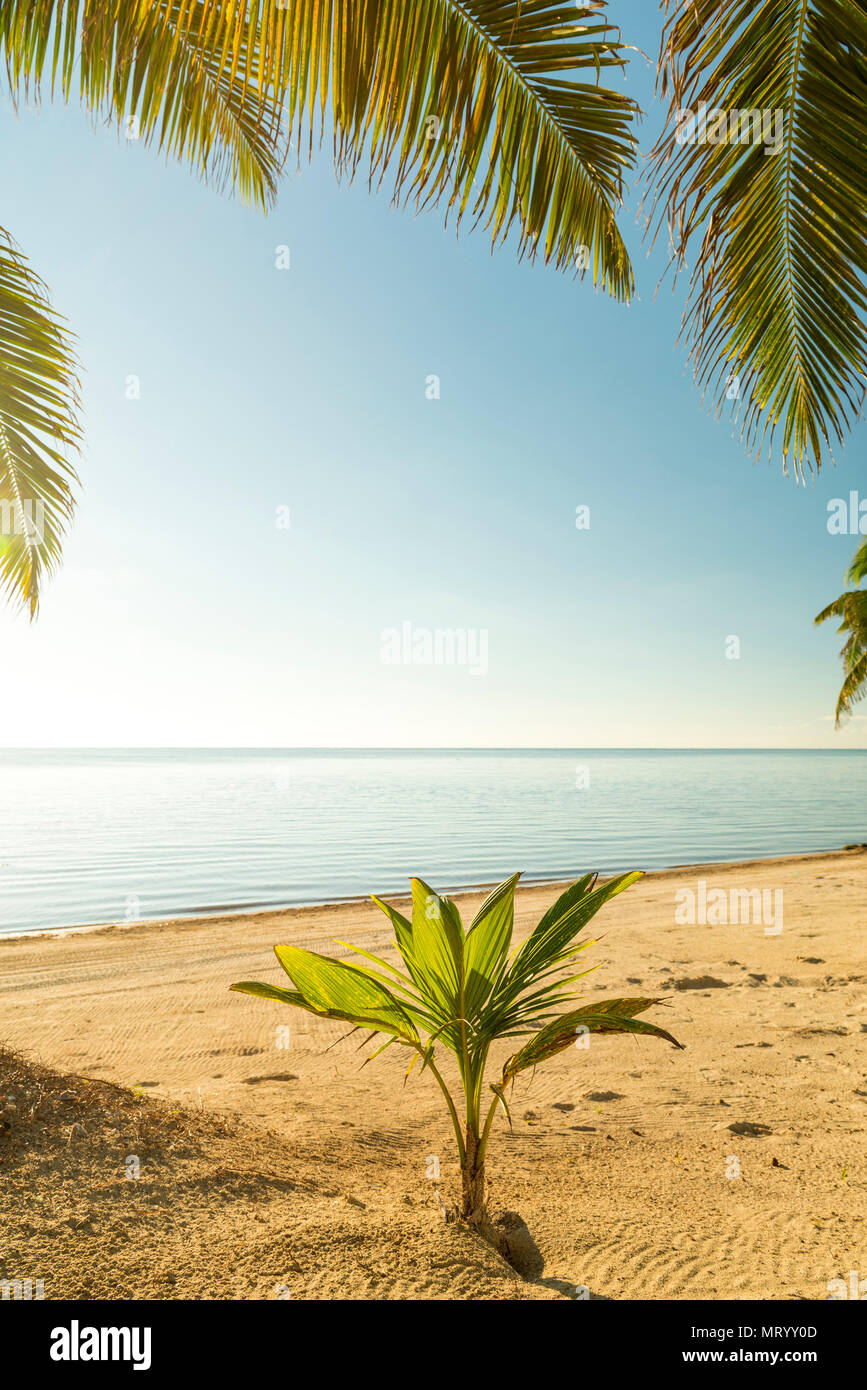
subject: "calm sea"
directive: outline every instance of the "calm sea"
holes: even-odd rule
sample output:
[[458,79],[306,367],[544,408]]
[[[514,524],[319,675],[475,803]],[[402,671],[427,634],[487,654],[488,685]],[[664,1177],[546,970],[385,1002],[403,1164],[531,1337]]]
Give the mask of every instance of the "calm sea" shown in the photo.
[[521,869],[528,879],[566,878],[588,869],[608,871],[787,854],[867,841],[867,751],[321,751],[250,750],[20,751],[0,752],[0,932],[322,902],[368,893],[405,891],[410,874],[418,874],[440,889],[488,883]]

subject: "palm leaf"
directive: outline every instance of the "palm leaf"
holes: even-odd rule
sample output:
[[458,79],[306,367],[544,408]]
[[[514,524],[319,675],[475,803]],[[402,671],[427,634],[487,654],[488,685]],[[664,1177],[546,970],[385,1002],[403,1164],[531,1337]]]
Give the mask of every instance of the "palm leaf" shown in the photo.
[[549,974],[568,964],[582,948],[573,944],[575,937],[607,901],[624,891],[643,875],[639,870],[614,877],[596,888],[596,874],[588,874],[570,886],[554,903],[515,954],[496,991],[490,1005],[491,1011],[495,1012],[513,1003],[530,984],[534,984],[543,973]]
[[542,256],[561,269],[574,268],[583,246],[589,248],[594,284],[625,300],[634,288],[628,256],[614,218],[622,198],[623,174],[634,162],[636,143],[632,125],[639,110],[631,98],[601,84],[602,69],[625,66],[625,49],[615,28],[605,21],[604,0],[575,5],[544,0],[355,0],[295,0],[286,34],[290,133],[311,147],[330,116],[337,169],[352,176],[366,160],[370,183],[378,186],[391,168],[395,201],[423,207],[443,202],[459,223],[466,214],[489,229],[494,245],[516,231],[519,255]]
[[417,982],[410,961],[412,957],[412,924],[406,917],[378,896],[371,894],[371,899],[390,920],[395,936],[395,940],[401,955],[413,980]]
[[[838,631],[847,637],[840,654],[843,663],[845,678],[838,696],[835,714],[835,726],[839,728],[852,713],[852,706],[867,695],[867,589],[859,589],[844,593],[819,613],[813,621],[818,625],[832,617],[839,617],[841,621]],[[858,549],[847,574],[847,581],[857,583],[867,575],[867,540]]]
[[844,594],[836,599],[818,614],[813,622],[818,625],[832,617],[838,616],[842,618],[845,612],[845,605],[848,595]]
[[683,1050],[683,1046],[671,1034],[655,1025],[635,1019],[635,1015],[661,1002],[657,999],[616,999],[597,1003],[559,1016],[544,1027],[505,1063],[500,1084],[504,1088],[520,1071],[537,1065],[564,1050],[574,1043],[578,1032],[605,1033],[629,1033],[656,1036],[668,1041],[677,1048]]
[[[863,156],[867,102],[867,8],[862,0],[665,0],[670,17],[663,31],[660,61],[660,91],[671,98],[667,125],[650,161],[654,210],[668,224],[677,271],[693,263],[683,330],[699,386],[714,393],[722,410],[736,376],[740,402],[735,414],[747,447],[759,447],[781,430],[785,471],[790,456],[796,477],[819,467],[834,442],[842,443],[860,411],[867,360],[865,277],[867,270],[867,170]],[[782,112],[784,125],[778,154],[765,153],[765,142],[723,143],[676,141],[678,112],[697,112],[703,101],[709,110]]]
[[13,98],[38,99],[44,89],[68,99],[76,92],[92,112],[105,116],[168,155],[188,162],[216,186],[238,188],[244,198],[265,207],[273,201],[283,156],[279,102],[286,85],[288,11],[268,0],[121,0],[5,0],[0,7],[0,57],[5,63]]
[[378,980],[392,990],[396,990],[418,1007],[421,1002],[417,991],[414,987],[412,978],[392,965],[383,958],[359,946],[337,939],[334,944],[343,946],[366,960],[372,961],[378,968],[374,970],[369,966],[356,964],[356,968]]
[[867,649],[863,648],[853,654],[847,664],[847,673],[840,691],[836,708],[836,725],[840,726],[851,713],[853,705],[861,701],[867,694]]
[[867,578],[867,539],[858,548],[846,576],[847,582],[854,584],[860,584],[863,579]]
[[444,1020],[462,1016],[462,997],[464,973],[462,928],[454,906],[439,895],[422,879],[412,878],[412,950],[415,967],[420,979],[420,992],[427,1005]]
[[[816,616],[814,623],[818,625],[833,617],[839,617],[841,621],[838,631],[848,636],[840,653],[844,668],[845,678],[838,696],[835,714],[835,726],[839,728],[851,714],[853,706],[867,695],[867,588],[844,592]],[[867,576],[867,540],[858,547],[847,574],[848,583],[858,583]]]
[[[341,1018],[357,1025],[392,1034],[415,1045],[420,1041],[415,1027],[404,1007],[385,987],[366,973],[344,963],[300,948],[287,945],[277,945],[274,949],[279,962],[289,976],[307,1007],[312,1011],[331,1018]],[[275,990],[272,986],[260,985],[250,986],[245,982],[233,987],[300,1006],[294,992]]]
[[[537,990],[532,986],[507,1008],[500,1010],[494,1017],[498,1036],[502,1036],[505,1029],[509,1036],[535,1031],[549,1020],[558,1006],[571,1002],[581,997],[568,987],[599,969],[598,963],[586,970],[564,977],[561,970],[556,971],[556,977],[552,982]],[[484,1016],[482,1022],[486,1030],[490,1025],[490,1020]],[[541,980],[544,976],[538,976],[536,980]]]
[[492,890],[477,913],[466,934],[465,949],[465,964],[466,974],[465,1003],[468,1016],[473,1017],[491,993],[507,956],[512,935],[514,916],[514,893],[520,874],[515,874]]
[[251,981],[235,982],[230,986],[230,990],[244,993],[297,1007],[321,1016],[330,1016],[328,1009],[315,1008],[300,992],[282,988],[261,982]]
[[[391,967],[387,967],[389,974],[361,963],[354,967],[364,974],[384,985],[389,992],[394,994],[417,1028],[436,1030],[440,1025],[440,1018],[428,1008],[418,993],[400,972],[391,973]],[[357,947],[350,947],[363,957],[368,956],[375,961],[379,959]]]
[[72,487],[78,478],[65,450],[77,449],[79,436],[76,364],[71,339],[61,318],[50,308],[45,287],[7,233],[0,227],[0,584],[13,603],[28,608],[31,619],[36,615],[43,581],[59,564],[62,538],[73,515]]

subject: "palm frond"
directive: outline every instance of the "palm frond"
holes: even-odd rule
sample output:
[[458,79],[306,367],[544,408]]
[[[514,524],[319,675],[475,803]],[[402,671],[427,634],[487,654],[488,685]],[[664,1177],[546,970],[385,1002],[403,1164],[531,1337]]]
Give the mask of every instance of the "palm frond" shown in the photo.
[[630,998],[603,1001],[560,1015],[544,1026],[515,1054],[504,1064],[500,1085],[503,1089],[520,1071],[536,1066],[574,1044],[578,1036],[589,1033],[631,1033],[659,1037],[670,1042],[675,1048],[683,1050],[683,1046],[669,1033],[656,1025],[636,1020],[635,1015],[662,1001],[651,998]]
[[613,877],[597,887],[597,874],[587,874],[570,886],[555,902],[515,953],[484,1011],[486,1027],[495,1028],[502,1022],[515,1017],[513,1010],[522,1003],[526,990],[570,964],[582,947],[575,946],[575,937],[607,901],[628,888],[643,875],[639,870]]
[[471,1016],[475,1015],[494,989],[507,956],[512,935],[514,919],[514,893],[520,874],[515,874],[496,887],[486,898],[466,933],[465,950],[466,991],[465,1002],[466,1012]]
[[860,584],[863,579],[867,578],[867,540],[864,540],[856,551],[846,576],[847,582],[851,584]]
[[289,945],[278,945],[273,948],[280,963],[301,995],[314,1009],[333,1017],[340,1017],[359,1026],[369,1026],[415,1044],[420,1040],[406,1007],[381,983],[357,968],[310,951]]
[[817,626],[832,617],[844,617],[845,603],[847,595],[841,595],[819,613],[814,620],[814,622]]
[[864,699],[867,694],[867,648],[860,648],[857,652],[853,652],[851,658],[847,663],[847,673],[839,694],[835,714],[835,723],[839,727],[852,712],[852,706]]
[[617,298],[628,299],[634,286],[628,256],[614,218],[622,197],[623,175],[634,163],[636,103],[601,82],[602,69],[624,66],[626,50],[615,27],[606,22],[604,0],[575,5],[544,0],[374,0],[294,0],[287,36],[289,85],[286,99],[291,134],[311,148],[331,118],[337,169],[352,176],[366,161],[370,183],[378,186],[392,170],[394,201],[425,207],[443,202],[459,223],[467,214],[490,230],[494,245],[516,231],[519,254],[535,259],[538,252],[560,269],[592,269],[593,281]]
[[68,97],[77,83],[85,103],[121,122],[135,119],[142,139],[194,164],[219,184],[229,181],[261,204],[273,198],[284,99],[292,131],[312,147],[330,112],[338,171],[354,174],[366,158],[372,185],[394,170],[394,196],[424,206],[444,201],[460,222],[467,212],[490,229],[495,244],[517,227],[519,251],[566,268],[591,269],[596,283],[618,298],[629,298],[633,281],[628,256],[615,221],[625,173],[634,164],[636,103],[600,81],[603,68],[624,68],[627,51],[615,26],[606,22],[604,0],[575,5],[542,0],[341,0],[247,0],[9,0],[0,9],[0,58],[5,60],[13,93],[38,94],[44,84]]
[[863,156],[867,102],[867,6],[863,0],[667,0],[660,56],[660,92],[670,100],[667,125],[653,153],[650,168],[654,219],[668,223],[676,272],[693,262],[683,329],[698,384],[716,395],[719,410],[736,398],[735,417],[747,447],[759,449],[781,429],[785,472],[790,457],[795,476],[819,467],[835,442],[842,443],[861,410],[867,361],[865,274],[867,270],[867,169]]
[[285,36],[290,13],[272,0],[229,0],[5,0],[0,9],[0,59],[5,63],[13,98],[38,99],[45,90],[68,100],[77,92],[88,109],[124,127],[126,132],[172,157],[187,161],[217,187],[232,186],[246,199],[265,207],[273,201],[283,156],[280,108],[287,81]]
[[[814,620],[817,625],[833,617],[841,618],[838,632],[846,634],[847,639],[840,653],[843,665],[845,678],[838,696],[835,714],[835,725],[838,729],[852,713],[852,706],[867,695],[867,589],[856,589],[842,594],[818,614]],[[867,540],[858,549],[847,573],[847,581],[857,583],[867,575]]]
[[14,605],[28,608],[31,619],[37,614],[42,584],[59,563],[62,540],[74,511],[73,487],[78,478],[67,453],[77,449],[80,437],[76,364],[72,341],[64,323],[49,305],[46,288],[6,231],[0,227],[0,585]]

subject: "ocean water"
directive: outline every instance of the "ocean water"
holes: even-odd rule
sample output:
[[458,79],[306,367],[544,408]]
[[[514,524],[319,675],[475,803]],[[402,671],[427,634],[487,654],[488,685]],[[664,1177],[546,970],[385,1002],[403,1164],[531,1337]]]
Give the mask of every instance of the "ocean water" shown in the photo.
[[107,922],[316,903],[376,892],[403,892],[412,873],[441,889],[494,882],[520,869],[528,880],[565,879],[591,869],[606,872],[841,848],[844,843],[867,841],[867,751],[650,751],[632,750],[384,751],[186,750],[82,751],[0,751],[0,932],[19,932]]

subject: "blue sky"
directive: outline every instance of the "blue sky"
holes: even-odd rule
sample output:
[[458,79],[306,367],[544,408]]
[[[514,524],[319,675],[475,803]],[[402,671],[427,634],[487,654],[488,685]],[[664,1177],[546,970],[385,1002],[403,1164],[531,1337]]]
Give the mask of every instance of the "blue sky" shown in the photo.
[[[267,218],[203,186],[190,171],[92,124],[77,108],[45,105],[38,111],[0,109],[4,222],[26,251],[79,336],[87,437],[81,503],[63,569],[46,594],[37,625],[0,611],[5,670],[0,715],[10,745],[783,746],[867,747],[864,717],[835,734],[832,715],[840,677],[837,633],[812,628],[812,616],[839,591],[857,539],[827,533],[828,502],[863,484],[864,425],[820,479],[798,487],[775,460],[753,463],[724,423],[703,409],[676,339],[684,289],[656,291],[666,247],[646,256],[633,195],[622,217],[638,280],[638,299],[626,309],[555,271],[518,263],[509,246],[492,255],[485,234],[444,231],[442,214],[395,211],[387,194],[335,182],[326,149],[283,183],[278,207]],[[415,633],[455,628],[487,633],[487,667],[385,664],[382,633],[407,621]],[[655,56],[658,30],[654,6],[613,5],[627,38]],[[645,152],[656,128],[650,65],[637,56],[626,82],[649,113],[641,132]],[[590,529],[575,528],[576,506],[590,507]],[[274,266],[280,245],[290,247],[290,270]],[[440,377],[440,399],[427,399],[426,380]],[[140,400],[126,399],[129,377],[139,377]],[[729,637],[740,639],[740,659],[726,659]]]

